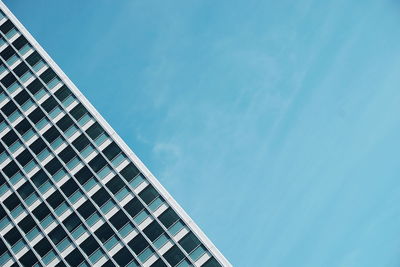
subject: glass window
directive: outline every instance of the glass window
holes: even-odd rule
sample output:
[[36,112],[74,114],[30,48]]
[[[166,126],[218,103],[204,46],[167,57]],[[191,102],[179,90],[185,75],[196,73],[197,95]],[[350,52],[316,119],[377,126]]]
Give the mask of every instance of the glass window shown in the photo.
[[93,177],[89,179],[83,186],[86,191],[90,191],[90,189],[92,189],[97,183],[97,182]]
[[25,55],[32,47],[31,45],[27,43],[27,44],[24,45],[19,51],[19,52],[21,55]]
[[22,137],[25,141],[27,141],[32,138],[32,137],[36,135],[35,131],[32,129],[28,130]]
[[121,201],[131,192],[125,187],[121,189],[116,195],[116,199],[120,201]]
[[12,248],[12,250],[15,254],[22,250],[26,245],[24,241],[22,240],[24,239],[20,239]]
[[35,93],[34,97],[38,102],[43,96],[47,95],[47,94],[46,90],[42,88],[43,89],[41,89],[36,93]]
[[10,182],[14,185],[17,183],[24,177],[22,173],[20,172],[18,172],[10,178]]
[[71,170],[76,167],[80,162],[81,164],[81,160],[77,157],[75,157],[72,159],[66,164],[69,169]]
[[11,220],[7,217],[4,217],[4,218],[0,220],[0,231],[4,229],[4,228],[10,224],[11,224]]
[[125,237],[129,235],[135,228],[131,223],[129,223],[127,224],[119,230],[119,234],[120,233],[122,237]]
[[69,137],[75,134],[78,130],[78,128],[74,125],[72,125],[65,133],[66,136]]
[[6,61],[9,66],[13,65],[15,62],[19,60],[19,59],[18,55],[15,54],[13,55]]
[[174,225],[169,228],[169,232],[174,236],[182,230],[185,226],[183,223],[184,222],[179,221],[174,224]]
[[32,229],[26,236],[29,241],[31,241],[36,238],[40,233],[41,235],[41,232],[38,227],[36,227]]
[[65,170],[63,169],[62,169],[56,173],[53,177],[53,179],[57,182],[64,178],[67,174]]
[[108,174],[112,172],[112,170],[107,164],[99,173],[98,171],[98,175],[100,179],[104,179],[107,175],[108,177]]
[[96,251],[89,256],[89,260],[94,264],[95,263],[101,258],[105,255],[103,251],[101,249],[97,249]]
[[48,264],[52,262],[56,257],[56,252],[55,254],[54,250],[52,250],[46,254],[47,255],[42,258],[43,262],[43,263]]
[[24,167],[25,172],[28,173],[32,170],[37,166],[37,164],[35,160],[31,160],[31,161],[27,163]]
[[49,149],[46,148],[41,152],[40,153],[38,156],[38,159],[41,161],[45,160],[51,153],[49,150]]
[[166,244],[169,240],[168,236],[166,234],[162,234],[161,236],[154,241],[154,246],[158,249],[159,249]]
[[69,95],[62,103],[62,105],[66,108],[76,99],[73,95]]
[[4,185],[0,186],[0,195],[4,195],[9,189],[8,185],[6,184],[2,184]]
[[40,120],[36,125],[36,127],[39,129],[37,130],[41,130],[42,129],[50,123],[48,119],[46,118],[44,118]]
[[30,79],[32,76],[33,78],[33,73],[29,71],[28,71],[20,77],[20,80],[24,83]]
[[139,254],[138,257],[140,260],[140,261],[144,263],[147,259],[148,259],[154,254],[154,250],[152,248],[148,247],[145,250]]
[[148,218],[150,214],[145,210],[142,210],[134,219],[134,221],[138,224],[142,223],[144,220]]
[[49,189],[53,187],[50,181],[46,181],[41,187],[40,185],[39,191],[43,194],[49,190]]
[[101,217],[97,212],[95,213],[86,221],[89,226],[91,227],[98,222],[101,218]]
[[164,202],[162,198],[161,197],[157,197],[154,201],[150,203],[149,207],[151,211],[154,211],[158,209],[158,207],[160,207]]
[[118,238],[114,235],[104,244],[104,246],[109,252],[114,246],[115,248],[115,245],[119,243],[119,242]]
[[81,151],[81,155],[84,159],[85,158],[88,156],[95,150],[93,146],[91,145],[89,145]]
[[116,167],[120,165],[126,158],[126,156],[122,153],[120,154],[115,158],[112,160],[113,165]]
[[57,138],[50,144],[52,145],[50,145],[53,149],[54,150],[55,150],[63,144],[64,142],[63,138],[61,136]]
[[49,114],[50,117],[54,119],[56,117],[61,113],[62,113],[62,109],[58,106],[52,110]]
[[60,79],[56,77],[56,78],[53,79],[47,84],[50,90],[51,89],[55,87],[55,86],[61,82],[61,81]]
[[137,176],[132,180],[131,181],[129,184],[134,188],[138,187],[145,179],[144,178],[142,175],[143,174],[141,174]]
[[40,70],[45,66],[48,65],[42,60],[40,60],[32,67],[35,72],[36,70],[36,72]]
[[25,199],[26,204],[29,206],[36,202],[39,198],[38,194],[36,193],[32,193],[29,197]]
[[8,128],[8,126],[6,122],[2,122],[1,124],[0,122],[0,132],[1,132],[7,128]]
[[16,111],[12,113],[9,117],[10,122],[12,123],[23,116],[22,115],[17,109]]
[[12,153],[13,153],[19,149],[21,146],[22,148],[22,144],[19,140],[15,142],[9,147],[9,148]]
[[65,202],[62,203],[62,204],[58,206],[55,210],[55,214],[59,216],[61,216],[64,212],[68,210],[69,208],[68,204]]
[[72,245],[72,241],[67,237],[65,238],[64,238],[61,242],[56,245],[57,249],[61,252],[65,250],[65,249],[71,245]]
[[115,207],[116,205],[113,200],[109,199],[111,200],[109,200],[100,208],[101,210],[104,214],[108,213],[111,209]]
[[83,117],[79,119],[78,123],[80,126],[84,126],[87,122],[91,120],[91,117],[87,112]]
[[79,190],[77,191],[70,197],[70,201],[73,203],[76,203],[83,195],[83,193]]
[[82,235],[87,232],[85,227],[81,224],[70,234],[76,239],[77,239]]
[[47,228],[48,226],[54,222],[55,222],[55,218],[51,215],[48,215],[47,217],[43,219],[40,223],[41,224],[43,228]]
[[201,246],[200,246],[191,253],[189,255],[193,261],[197,261],[205,252],[206,254],[206,250],[202,244]]
[[10,39],[18,33],[18,31],[15,27],[13,28],[4,35],[8,38],[6,39]]

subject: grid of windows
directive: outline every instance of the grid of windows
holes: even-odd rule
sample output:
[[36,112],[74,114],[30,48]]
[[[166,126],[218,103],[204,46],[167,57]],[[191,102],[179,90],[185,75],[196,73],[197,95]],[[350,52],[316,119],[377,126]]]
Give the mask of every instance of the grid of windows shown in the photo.
[[69,87],[16,25],[16,21],[0,12],[0,220],[0,266],[160,266],[222,266],[215,255],[200,240],[196,234],[146,176],[140,170],[79,98]]

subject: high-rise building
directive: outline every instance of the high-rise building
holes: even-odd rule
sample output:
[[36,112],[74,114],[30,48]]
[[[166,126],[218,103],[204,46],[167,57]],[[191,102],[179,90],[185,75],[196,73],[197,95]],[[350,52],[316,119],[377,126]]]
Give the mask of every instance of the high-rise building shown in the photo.
[[231,266],[223,256],[94,108],[2,2],[0,2],[0,198],[0,266],[202,266],[206,267]]

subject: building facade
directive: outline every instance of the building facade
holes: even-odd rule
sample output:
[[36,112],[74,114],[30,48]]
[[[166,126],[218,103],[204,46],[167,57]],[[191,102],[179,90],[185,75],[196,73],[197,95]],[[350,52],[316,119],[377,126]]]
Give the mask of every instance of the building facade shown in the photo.
[[0,3],[0,266],[202,266],[206,267],[231,266],[228,262],[142,163],[98,113],[81,93],[2,2]]

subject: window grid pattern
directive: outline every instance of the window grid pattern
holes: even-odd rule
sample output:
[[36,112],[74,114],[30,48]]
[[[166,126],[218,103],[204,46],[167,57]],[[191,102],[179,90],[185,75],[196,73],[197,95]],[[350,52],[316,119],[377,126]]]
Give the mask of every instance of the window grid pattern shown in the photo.
[[[78,99],[62,80],[5,15],[0,13],[0,59],[2,64],[0,68],[0,112],[2,117],[0,124],[0,142],[1,146],[0,161],[2,183],[0,187],[1,207],[4,211],[0,222],[8,218],[4,226],[0,223],[1,238],[0,264],[9,265],[20,264],[27,260],[36,261],[38,266],[54,265],[61,266],[87,266],[97,264],[108,266],[221,266],[190,229],[151,183],[140,171],[84,105]],[[63,232],[62,238],[56,235],[55,230]],[[17,244],[19,249],[18,254],[13,249]],[[30,241],[32,230],[36,235]]]

